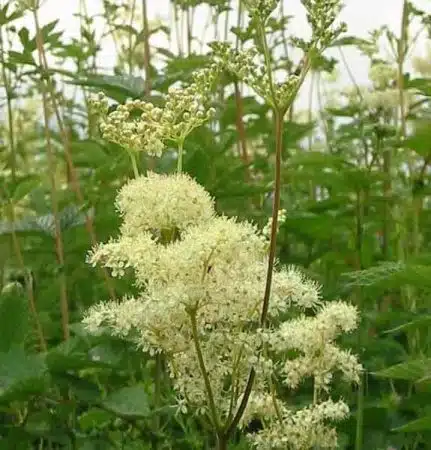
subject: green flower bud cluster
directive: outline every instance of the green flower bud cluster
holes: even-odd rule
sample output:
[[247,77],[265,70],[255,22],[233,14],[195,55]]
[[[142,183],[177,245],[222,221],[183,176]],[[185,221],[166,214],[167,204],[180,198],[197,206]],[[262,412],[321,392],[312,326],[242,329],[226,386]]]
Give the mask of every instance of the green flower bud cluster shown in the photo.
[[17,0],[17,6],[23,10],[36,11],[40,8],[40,0]]
[[151,155],[160,156],[164,149],[167,141],[182,143],[190,132],[214,116],[215,112],[214,108],[205,108],[214,81],[218,75],[219,71],[217,65],[213,65],[196,72],[193,77],[193,83],[183,88],[171,87],[164,97],[165,103],[163,108],[157,107],[150,102],[137,99],[128,101],[123,105],[119,105],[115,111],[108,113],[108,100],[104,94],[100,93],[90,99],[90,105],[94,113],[100,117],[100,128],[103,138],[116,143],[130,151],[144,151]]
[[335,27],[333,25],[343,6],[341,0],[301,0],[301,1],[307,12],[307,19],[312,29],[313,42],[319,45],[322,49],[326,47],[337,37],[342,33],[346,31],[346,24],[342,23]]
[[268,18],[275,9],[278,4],[280,0],[243,0],[244,5],[247,10],[252,18],[259,18],[264,21]]
[[269,104],[275,104],[279,107],[283,108],[288,105],[296,91],[298,84],[298,77],[293,75],[289,77],[285,82],[274,84],[274,89],[271,88],[271,82],[266,67],[263,63],[259,63],[256,59],[258,52],[255,47],[243,50],[232,49],[229,43],[213,42],[211,45],[215,58],[226,71],[234,75],[246,83],[250,87]]

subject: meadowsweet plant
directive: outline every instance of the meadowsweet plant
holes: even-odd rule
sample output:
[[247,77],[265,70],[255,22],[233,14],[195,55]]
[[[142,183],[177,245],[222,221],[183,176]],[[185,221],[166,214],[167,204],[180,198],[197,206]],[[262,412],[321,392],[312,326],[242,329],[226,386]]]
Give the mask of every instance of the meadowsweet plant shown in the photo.
[[[104,137],[123,146],[132,156],[135,166],[135,176],[118,193],[116,205],[122,221],[118,237],[95,247],[89,255],[88,262],[110,269],[113,276],[122,277],[132,272],[140,294],[114,302],[98,304],[89,310],[84,319],[85,326],[94,333],[107,328],[114,334],[132,339],[143,351],[163,357],[178,399],[178,408],[182,413],[193,412],[209,423],[217,439],[218,450],[226,449],[230,438],[238,427],[245,428],[255,417],[262,422],[262,430],[249,434],[251,445],[259,449],[307,449],[316,446],[331,448],[337,445],[336,431],[331,424],[348,416],[348,406],[340,399],[330,399],[331,382],[340,375],[349,382],[358,382],[361,366],[355,356],[336,345],[338,336],[355,330],[358,322],[358,312],[355,307],[341,302],[327,303],[321,299],[319,285],[305,278],[296,268],[277,266],[275,259],[275,245],[279,219],[281,137],[284,117],[309,68],[306,62],[300,76],[290,78],[284,83],[275,83],[264,31],[265,23],[278,1],[250,1],[245,2],[262,40],[263,60],[260,64],[257,49],[237,53],[224,43],[213,44],[214,61],[210,67],[197,72],[191,85],[170,89],[163,108],[138,100],[130,101],[108,114],[107,99],[101,94],[93,99],[93,107],[101,116],[101,130]],[[193,178],[182,172],[181,156],[186,135],[212,117],[213,111],[207,106],[212,86],[221,70],[234,71],[272,106],[276,117],[277,157],[273,215],[263,231],[252,224],[217,214],[213,199]],[[340,7],[339,2],[316,1],[303,1],[310,16],[313,35],[307,49],[320,50],[340,32],[330,28]],[[178,173],[166,175],[150,172],[140,176],[133,155],[140,150],[159,157],[168,141],[176,143],[178,148]],[[294,391],[308,379],[313,381],[313,403],[304,407],[283,403],[276,392],[281,384]],[[326,19],[318,18],[323,11]]]
[[171,87],[164,98],[165,104],[163,108],[157,107],[150,102],[139,100],[131,100],[122,105],[112,112],[108,113],[109,107],[108,100],[102,92],[91,98],[90,103],[94,112],[101,117],[100,129],[104,138],[120,145],[126,149],[131,156],[136,175],[136,165],[135,152],[144,151],[153,156],[160,156],[165,148],[167,141],[178,145],[178,168],[181,172],[182,165],[183,145],[187,135],[213,116],[215,112],[214,108],[206,106],[212,86],[219,72],[218,66],[214,63],[211,67],[202,69],[193,74],[194,82],[189,86],[182,88]]

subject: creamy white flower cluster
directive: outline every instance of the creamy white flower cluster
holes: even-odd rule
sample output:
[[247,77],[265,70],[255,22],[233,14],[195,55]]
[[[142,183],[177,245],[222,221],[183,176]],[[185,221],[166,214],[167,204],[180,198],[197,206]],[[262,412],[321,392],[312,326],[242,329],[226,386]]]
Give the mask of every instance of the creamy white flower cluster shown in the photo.
[[[337,108],[345,106],[364,107],[370,110],[378,110],[386,113],[390,113],[400,106],[400,92],[398,88],[390,87],[380,88],[376,88],[377,77],[373,87],[362,86],[346,88],[342,90],[335,90],[330,93],[327,103],[327,108]],[[416,95],[413,89],[405,89],[402,94],[405,107],[408,110],[415,101]],[[374,74],[369,76],[378,77]]]
[[425,51],[425,56],[416,56],[412,58],[412,64],[413,68],[416,72],[422,76],[426,77],[431,75],[431,46],[428,40]]
[[100,304],[91,308],[84,319],[85,326],[92,332],[109,328],[113,334],[130,337],[144,350],[152,354],[163,353],[178,397],[181,412],[191,408],[214,419],[214,410],[218,424],[223,427],[231,420],[241,400],[251,367],[255,369],[257,375],[249,405],[241,423],[242,427],[254,417],[264,417],[265,429],[251,437],[257,448],[309,448],[316,443],[318,434],[324,433],[323,439],[332,445],[336,440],[336,433],[325,423],[346,417],[348,409],[344,403],[327,401],[296,411],[283,405],[274,393],[270,396],[269,381],[275,376],[293,389],[308,377],[314,378],[317,388],[327,392],[334,372],[340,372],[348,381],[357,381],[361,368],[354,356],[336,346],[335,341],[339,334],[353,330],[357,323],[357,309],[341,302],[325,304],[320,298],[318,285],[308,280],[293,268],[279,268],[274,271],[269,307],[270,328],[261,329],[259,325],[267,268],[267,239],[254,225],[215,214],[213,200],[205,190],[186,174],[164,175],[149,173],[127,183],[118,193],[117,206],[123,221],[119,237],[93,249],[88,258],[91,265],[99,264],[112,270],[114,276],[124,276],[127,270],[133,271],[141,294],[118,301]]
[[[262,232],[268,239],[270,238],[273,220],[272,215],[263,229]],[[280,209],[279,211],[277,225],[277,231],[284,222],[285,222],[286,218],[286,210],[284,209]]]
[[113,112],[108,112],[108,101],[105,95],[101,93],[91,97],[89,101],[93,111],[101,117],[100,128],[103,138],[120,145],[130,151],[142,151],[155,156],[161,156],[167,142],[182,143],[190,132],[210,119],[215,113],[214,108],[204,108],[213,82],[218,75],[219,71],[217,64],[212,64],[209,68],[205,68],[198,71],[193,75],[194,81],[189,86],[182,88],[170,86],[168,93],[164,97],[165,103],[163,108],[155,106],[150,102],[137,99],[128,101],[123,105],[119,105]]
[[336,422],[347,418],[349,413],[349,409],[345,403],[328,400],[297,410],[290,410],[285,408],[281,408],[280,417],[273,421],[259,433],[252,438],[255,447],[261,450],[280,450],[293,449],[297,450],[317,448],[337,448],[337,438],[336,429],[326,424],[329,422]]

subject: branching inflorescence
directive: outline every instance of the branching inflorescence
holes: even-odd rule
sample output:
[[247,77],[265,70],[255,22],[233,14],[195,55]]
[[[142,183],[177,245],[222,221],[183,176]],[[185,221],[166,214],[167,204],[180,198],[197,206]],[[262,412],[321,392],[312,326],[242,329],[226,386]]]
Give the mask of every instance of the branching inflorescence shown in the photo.
[[[92,332],[108,328],[113,334],[132,338],[143,351],[164,356],[169,374],[177,393],[180,411],[196,411],[209,419],[220,443],[233,423],[243,428],[255,417],[262,421],[263,429],[249,437],[258,449],[303,449],[336,446],[336,432],[329,423],[343,419],[348,415],[348,407],[342,400],[332,401],[329,395],[331,382],[337,373],[350,382],[359,382],[361,365],[351,353],[338,347],[336,341],[340,334],[353,331],[359,322],[356,307],[340,302],[323,302],[317,284],[307,279],[297,269],[276,266],[273,272],[266,321],[262,324],[261,313],[268,267],[268,233],[272,223],[262,232],[252,224],[216,214],[212,197],[193,178],[181,172],[182,146],[187,135],[211,116],[213,111],[203,107],[216,76],[222,70],[234,70],[277,108],[285,112],[299,86],[296,77],[276,87],[265,67],[260,74],[253,67],[254,51],[237,55],[225,45],[214,45],[215,61],[211,68],[198,71],[191,86],[169,90],[164,109],[136,99],[108,114],[107,101],[102,94],[93,99],[93,106],[102,115],[101,130],[104,137],[125,147],[129,152],[141,151],[160,156],[166,141],[176,142],[179,149],[178,173],[168,175],[149,172],[129,181],[118,193],[117,206],[122,222],[119,237],[93,249],[88,258],[91,265],[99,264],[111,270],[114,276],[121,277],[130,271],[134,275],[140,294],[116,302],[102,303],[91,308],[84,319],[85,326]],[[313,404],[302,408],[282,402],[274,386],[274,380],[293,390],[310,377],[314,384]],[[304,1],[317,30],[321,25],[313,3],[336,14],[339,2]],[[246,389],[252,367],[255,378],[244,414],[239,419],[237,413]],[[249,0],[252,16],[258,14],[257,4],[265,3],[268,16],[275,5],[275,1],[258,2]],[[326,28],[324,38],[328,39],[328,24],[324,21]]]

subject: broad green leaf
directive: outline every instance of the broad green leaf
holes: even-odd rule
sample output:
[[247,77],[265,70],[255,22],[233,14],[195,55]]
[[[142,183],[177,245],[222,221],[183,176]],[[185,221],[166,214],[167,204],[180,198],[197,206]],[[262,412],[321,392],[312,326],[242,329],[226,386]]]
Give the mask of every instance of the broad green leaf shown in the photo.
[[73,155],[73,159],[75,166],[95,168],[100,166],[106,163],[109,158],[102,145],[95,141],[87,139],[89,140],[72,141],[71,148]]
[[98,385],[77,375],[66,373],[67,369],[67,368],[61,373],[58,372],[52,373],[52,383],[64,390],[72,392],[74,397],[78,400],[90,404],[94,404],[98,402],[102,395],[101,391]]
[[422,120],[414,122],[415,129],[412,135],[408,137],[404,140],[399,143],[400,146],[409,148],[413,150],[420,155],[428,158],[431,154],[431,150],[429,145],[431,138],[431,121],[427,120]]
[[103,410],[99,408],[92,408],[83,413],[78,419],[80,427],[83,431],[89,431],[96,428],[102,428],[109,424],[113,417],[113,416],[110,412]]
[[106,409],[120,416],[133,417],[147,417],[151,416],[151,412],[148,395],[145,390],[144,385],[137,385],[123,388],[108,395],[108,397],[102,402],[102,406]]
[[31,175],[25,177],[18,182],[14,189],[13,193],[13,197],[12,199],[14,204],[16,204],[27,195],[40,184],[40,178],[35,175]]
[[99,367],[106,367],[110,366],[106,362],[102,362],[89,354],[89,350],[84,340],[79,337],[71,337],[71,338],[49,351],[46,357],[46,362],[51,372],[65,373],[69,371],[77,371],[90,368]]
[[427,78],[417,78],[409,80],[406,84],[406,88],[417,89],[419,92],[428,97],[431,97],[431,80]]
[[33,395],[39,394],[45,390],[47,378],[47,369],[42,355],[27,355],[22,348],[14,348],[7,352],[0,353],[0,402],[8,402],[18,400],[24,400]]
[[144,80],[139,77],[135,77],[104,75],[89,75],[89,76],[76,79],[68,82],[71,84],[96,88],[102,91],[109,97],[120,103],[124,103],[129,98],[141,98],[144,92]]

